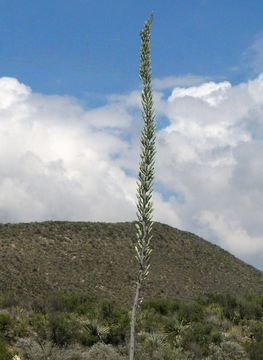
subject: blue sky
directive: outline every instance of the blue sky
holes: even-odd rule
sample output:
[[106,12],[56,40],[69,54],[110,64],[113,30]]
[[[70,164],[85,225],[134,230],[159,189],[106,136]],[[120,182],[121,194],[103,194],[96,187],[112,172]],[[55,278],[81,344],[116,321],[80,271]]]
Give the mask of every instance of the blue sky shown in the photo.
[[142,0],[138,1],[124,0],[59,0],[31,1],[11,0],[9,1],[0,1],[0,31],[1,35],[0,52],[0,74],[4,76],[13,76],[30,85],[34,91],[46,93],[70,94],[91,102],[99,100],[100,96],[110,93],[127,92],[137,87],[139,82],[138,75],[139,31],[152,10],[156,14],[152,32],[152,52],[154,77],[158,77],[192,74],[206,76],[217,79],[226,78],[234,83],[245,80],[253,75],[245,55],[257,36],[262,33],[262,17],[263,5],[261,0],[217,0]]
[[152,11],[155,15],[152,31],[152,57],[154,100],[157,117],[157,135],[156,172],[153,196],[154,204],[154,220],[198,234],[258,268],[263,269],[263,98],[263,1],[227,0],[139,0],[54,0],[36,1],[0,0],[0,222],[23,222],[48,220],[97,221],[117,222],[136,220],[136,176],[138,169],[142,120],[140,114],[140,82],[138,74],[140,43],[140,30]]

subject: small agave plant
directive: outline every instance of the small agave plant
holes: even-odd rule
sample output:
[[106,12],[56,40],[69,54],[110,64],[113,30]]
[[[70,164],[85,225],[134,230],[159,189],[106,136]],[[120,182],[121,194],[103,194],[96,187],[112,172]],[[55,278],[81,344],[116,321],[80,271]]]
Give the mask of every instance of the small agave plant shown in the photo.
[[95,336],[96,336],[103,342],[107,336],[109,334],[110,330],[109,326],[105,326],[101,324],[95,319],[91,320],[87,320],[82,323],[84,329],[89,333]]

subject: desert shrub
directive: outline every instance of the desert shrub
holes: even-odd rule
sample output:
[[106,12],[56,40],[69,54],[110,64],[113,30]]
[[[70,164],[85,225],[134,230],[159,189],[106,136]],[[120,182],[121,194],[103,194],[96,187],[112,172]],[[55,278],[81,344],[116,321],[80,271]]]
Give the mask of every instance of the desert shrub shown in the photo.
[[243,300],[239,302],[238,306],[241,319],[251,319],[260,320],[263,315],[263,309],[260,304],[259,304],[255,301],[254,301]]
[[106,320],[109,323],[115,323],[119,321],[123,321],[124,318],[127,319],[129,315],[127,309],[114,302],[110,301],[104,301],[100,304],[99,313],[102,320]]
[[126,338],[128,333],[128,325],[120,323],[117,323],[117,324],[110,326],[109,331],[105,339],[105,343],[114,345],[114,346],[125,343]]
[[177,315],[179,320],[182,321],[189,322],[187,323],[194,322],[198,322],[203,320],[204,316],[204,310],[202,306],[198,303],[197,302],[194,302],[190,303],[183,303],[181,304]]
[[165,360],[193,360],[195,359],[194,354],[189,353],[191,352],[186,351],[181,347],[175,347],[177,348],[168,349],[166,353]]
[[178,301],[172,301],[164,299],[158,299],[160,300],[150,301],[146,302],[142,304],[142,309],[153,309],[156,313],[167,316],[168,314],[176,312],[179,308],[180,306]]
[[20,337],[20,338],[24,338],[30,335],[30,330],[28,324],[28,314],[23,308],[16,306],[18,307],[14,308],[13,309],[12,313],[11,313],[14,320],[13,331],[14,339]]
[[86,357],[85,356],[85,360],[124,360],[124,359],[111,345],[107,345],[103,343],[97,343],[90,349]]
[[209,349],[210,355],[205,359],[208,360],[247,360],[248,358],[245,351],[244,350],[238,343],[230,341],[222,342],[223,343],[219,346],[214,344],[210,344]]
[[252,319],[259,320],[263,315],[262,297],[247,297],[246,299],[242,298],[237,298],[231,295],[216,294],[214,295],[210,295],[210,303],[212,301],[221,305],[223,309],[223,315],[228,319],[237,323],[243,319]]
[[32,312],[37,313],[44,314],[48,313],[47,302],[47,300],[42,298],[33,298],[35,299],[31,299],[30,305],[29,307]]
[[143,343],[137,343],[136,350],[136,359],[142,360],[193,360],[195,356],[190,353],[191,352],[186,351],[181,347],[177,347],[165,346],[160,349],[155,348],[151,350],[147,349]]
[[19,350],[19,354],[26,360],[86,360],[88,350],[84,350],[79,347],[75,346],[66,348],[62,348],[57,346],[50,342],[46,342],[41,345],[35,341],[31,339],[21,339],[17,342],[16,346]]
[[101,305],[100,311],[99,313],[103,323],[107,323],[109,327],[109,331],[106,338],[103,340],[108,344],[117,345],[125,342],[126,337],[129,331],[130,325],[130,319],[129,314],[127,310],[118,306],[112,302],[104,301]]
[[99,317],[100,310],[99,307],[99,303],[95,301],[91,300],[88,300],[84,302],[79,304],[76,308],[74,312],[75,313],[78,315],[84,315],[90,317]]
[[39,298],[31,299],[30,307],[33,312],[38,313],[46,314],[55,312],[56,313],[85,313],[84,309],[89,309],[94,306],[94,301],[84,294],[69,294],[61,291],[57,291],[51,295],[46,298]]
[[145,348],[154,358],[153,354],[158,352],[159,354],[163,353],[163,350],[166,344],[165,337],[165,335],[158,333],[152,332],[154,333],[146,334],[145,333],[144,344]]
[[84,351],[76,347],[69,348],[65,349],[56,347],[55,349],[54,347],[52,354],[50,358],[50,360],[86,360],[88,355],[88,350]]
[[39,314],[33,314],[29,319],[29,326],[32,328],[32,332],[36,335],[35,336],[38,340],[39,341],[48,341],[50,338],[50,334],[49,319],[47,315]]
[[78,335],[78,326],[77,322],[73,319],[64,314],[54,314],[49,318],[50,336],[50,340],[55,344],[62,347],[62,346],[66,346],[72,343],[77,339]]
[[19,350],[19,354],[23,359],[28,360],[45,360],[50,359],[52,352],[53,346],[55,345],[50,342],[46,341],[38,342],[37,340],[30,338],[23,338],[25,339],[19,338],[16,344],[16,348]]
[[188,328],[184,336],[182,341],[182,345],[184,349],[196,352],[196,355],[207,355],[208,353],[209,344],[210,344],[212,340],[211,333],[213,328],[211,324],[199,323],[193,323],[191,327]]
[[57,291],[51,295],[47,298],[42,298],[34,299],[31,304],[31,308],[32,308],[34,312],[45,313],[57,312],[66,313],[77,312],[81,306],[90,306],[92,300],[87,296],[83,294],[68,294],[61,291]]
[[223,315],[228,319],[232,321],[234,320],[237,314],[237,302],[236,298],[230,295],[223,295],[221,298],[221,304],[223,308]]
[[211,342],[218,345],[222,342],[223,338],[222,334],[221,333],[221,332],[214,328],[211,331],[210,336]]
[[246,344],[246,349],[249,355],[250,359],[255,360],[257,360],[262,359],[263,349],[263,323],[262,322],[252,321],[249,323],[249,329],[251,341]]
[[229,329],[227,334],[228,334],[229,339],[230,339],[235,342],[241,342],[244,335],[243,334],[243,328],[239,325],[234,325]]
[[6,313],[0,313],[0,336],[4,338],[4,339],[11,340],[11,339],[13,336],[13,328],[14,322],[10,315]]
[[148,308],[143,310],[138,313],[137,322],[137,327],[138,331],[141,331],[150,333],[156,331],[156,330],[163,322],[167,318],[162,315],[158,313],[153,309],[152,308]]
[[79,305],[75,311],[76,314],[79,315],[89,315],[90,313],[94,313],[94,308],[88,303],[84,303],[80,305]]
[[238,303],[236,297],[233,297],[235,296],[229,294],[211,293],[212,294],[207,294],[204,303],[208,305],[214,303],[214,304],[218,304],[222,307],[223,311],[223,315],[228,319],[232,321],[236,315]]
[[205,315],[206,321],[216,326],[221,326],[223,318],[222,313],[222,308],[219,304],[211,303],[213,304],[209,304],[205,309]]
[[0,360],[11,360],[13,359],[13,355],[11,351],[9,350],[8,345],[4,339],[0,337]]
[[82,345],[89,346],[89,347],[101,341],[105,341],[106,340],[109,333],[110,329],[109,327],[102,324],[96,319],[94,319],[90,321],[89,320],[85,321],[82,323],[82,327],[79,336],[79,341],[80,341]]
[[168,359],[165,355],[162,349],[152,349],[149,353],[149,349],[147,350],[142,347],[142,348],[138,350],[137,348],[136,353],[136,357],[137,359],[150,360],[161,360]]
[[100,340],[98,336],[87,333],[81,333],[78,340],[82,345],[90,347],[99,342]]
[[263,295],[260,296],[260,295],[256,296],[251,297],[263,308]]
[[221,346],[223,353],[227,356],[229,356],[229,359],[237,360],[242,359],[246,359],[247,357],[245,351],[241,345],[235,342],[229,341],[224,341],[226,342],[222,342]]
[[253,342],[249,344],[246,348],[247,351],[249,355],[249,359],[254,360],[262,360],[263,348],[263,341],[259,341],[261,342]]
[[173,317],[175,318],[171,318],[164,324],[163,329],[163,331],[168,342],[172,344],[177,347],[181,345],[182,339],[185,333],[189,327],[190,325],[183,321],[179,321],[177,317]]
[[35,314],[29,318],[29,323],[34,333],[35,340],[39,343],[50,341],[59,346],[65,346],[70,344],[74,342],[78,336],[78,332],[79,330],[77,321],[68,315],[66,314],[55,314]]
[[115,320],[117,312],[115,306],[114,302],[110,301],[103,301],[100,305],[100,312],[102,319],[109,321]]
[[72,294],[74,295],[65,294],[61,292],[58,292],[52,296],[49,301],[49,304],[51,311],[58,312],[64,312],[62,313],[71,312],[75,312],[81,305],[90,303],[90,299],[85,295],[81,294]]
[[257,342],[259,342],[263,341],[263,324],[262,320],[261,322],[252,321],[254,322],[250,322],[249,328],[250,332],[251,335],[250,335],[252,339],[253,339]]

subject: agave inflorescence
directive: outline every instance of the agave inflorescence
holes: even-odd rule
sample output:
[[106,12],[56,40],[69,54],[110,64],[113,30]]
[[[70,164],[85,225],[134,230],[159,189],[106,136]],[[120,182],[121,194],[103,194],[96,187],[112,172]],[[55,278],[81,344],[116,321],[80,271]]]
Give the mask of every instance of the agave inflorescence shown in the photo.
[[151,246],[153,221],[152,220],[153,205],[152,202],[152,192],[154,173],[155,141],[155,116],[153,106],[152,84],[150,46],[150,32],[153,19],[153,14],[145,23],[141,34],[141,52],[140,77],[143,83],[143,88],[141,96],[142,110],[142,115],[144,122],[144,126],[141,135],[141,149],[139,170],[137,186],[137,215],[138,219],[136,226],[137,243],[135,247],[137,260],[139,265],[139,270],[137,279],[135,296],[132,310],[131,325],[130,349],[129,360],[134,360],[135,340],[135,335],[136,313],[138,305],[140,301],[140,292],[143,282],[148,276],[150,264],[150,257],[152,250]]

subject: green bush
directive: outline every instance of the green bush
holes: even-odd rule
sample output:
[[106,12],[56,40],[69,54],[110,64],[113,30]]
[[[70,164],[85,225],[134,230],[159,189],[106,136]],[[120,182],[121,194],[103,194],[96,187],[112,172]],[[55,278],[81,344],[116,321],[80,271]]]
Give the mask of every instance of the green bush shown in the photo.
[[110,301],[103,301],[100,305],[99,309],[99,313],[102,320],[106,320],[109,323],[115,323],[121,320],[121,321],[125,318],[127,318],[128,314],[127,308],[122,307],[114,302]]
[[177,347],[181,345],[182,339],[185,333],[189,327],[190,325],[186,323],[182,320],[183,321],[179,321],[177,317],[172,318],[166,321],[163,327],[163,331],[165,335],[167,341],[172,345]]
[[194,302],[190,303],[182,303],[178,311],[178,315],[177,313],[178,318],[180,321],[184,321],[188,323],[197,322],[202,321],[204,317],[204,310],[202,306],[198,303],[197,302]]
[[78,326],[77,322],[66,315],[64,314],[54,314],[49,318],[50,334],[50,340],[55,344],[62,347],[68,345],[72,343],[77,339],[78,335]]
[[235,317],[237,314],[238,306],[238,302],[237,298],[232,295],[228,294],[222,294],[216,293],[214,294],[208,294],[206,297],[206,304],[210,304],[215,303],[219,304],[222,307],[223,311],[223,315],[228,319],[232,321],[233,321]]
[[128,333],[129,328],[128,324],[127,326],[120,323],[110,327],[109,332],[107,335],[107,337],[105,339],[105,343],[115,345],[124,344]]
[[79,327],[77,321],[68,315],[66,314],[58,314],[54,313],[49,315],[45,314],[35,314],[29,318],[29,323],[33,330],[35,334],[35,338],[40,342],[50,341],[59,346],[65,346],[70,344],[74,342],[78,336]]
[[252,343],[246,349],[249,355],[250,360],[262,360],[263,348],[263,341],[258,342]]
[[261,322],[252,321],[254,322],[250,322],[250,326],[249,327],[251,334],[251,338],[255,340],[256,342],[260,342],[263,341],[263,324],[262,320]]
[[13,359],[13,355],[11,351],[8,349],[8,345],[0,336],[0,360],[11,360]]
[[81,344],[85,346],[91,347],[92,346],[100,341],[100,339],[98,335],[94,335],[88,332],[85,332],[80,334],[78,339]]
[[137,323],[137,332],[146,332],[150,333],[155,331],[160,328],[163,323],[166,319],[167,318],[162,315],[161,315],[154,310],[150,308],[150,309],[145,310],[141,311],[138,312]]
[[110,329],[109,327],[101,324],[97,319],[93,319],[92,321],[85,321],[82,325],[82,326],[79,337],[79,341],[84,345],[89,347],[93,345],[102,340],[104,341],[106,340],[109,333]]
[[90,317],[98,317],[99,315],[100,309],[100,305],[98,301],[88,300],[87,301],[83,301],[83,302],[78,304],[78,305],[74,311],[77,315],[84,315]]
[[128,311],[112,302],[107,301],[102,303],[99,314],[102,322],[108,324],[109,330],[108,334],[104,340],[105,343],[115,345],[121,344],[125,342],[127,334],[129,333],[130,325],[130,319]]
[[80,306],[84,304],[88,304],[92,301],[88,298],[88,296],[81,294],[75,294],[71,295],[60,292],[57,292],[49,301],[51,311],[57,312],[61,312],[65,313],[69,312],[73,312],[77,311]]
[[213,329],[212,324],[198,323],[197,322],[192,324],[192,326],[187,329],[184,336],[182,341],[182,345],[185,350],[190,350],[194,351],[196,348],[202,355],[206,355],[208,354],[209,344],[210,344],[212,340],[211,333]]
[[144,344],[138,343],[137,342],[136,351],[136,359],[141,360],[192,360],[197,359],[189,352],[184,350],[183,348],[179,347],[172,347],[168,346],[168,345],[158,349],[147,349]]
[[252,319],[259,320],[263,316],[263,312],[262,297],[248,297],[245,299],[240,299],[228,294],[226,295],[218,294],[212,295],[212,293],[209,297],[209,302],[212,303],[212,302],[220,304],[223,308],[223,315],[228,319],[232,321],[238,322],[242,319]]
[[248,358],[246,353],[242,347],[242,346],[235,342],[231,341],[221,342],[223,343],[219,346],[214,344],[210,344],[209,348],[210,354],[206,359],[207,360],[247,360]]
[[158,300],[145,302],[142,306],[142,309],[154,309],[155,312],[162,315],[166,316],[177,311],[179,309],[180,305],[181,304],[177,301],[172,301],[164,299],[160,299]]
[[61,291],[57,291],[51,295],[47,298],[38,298],[31,301],[31,308],[34,312],[39,313],[51,313],[55,312],[66,313],[71,313],[75,312],[78,313],[82,307],[89,308],[94,305],[94,301],[84,294],[69,294]]
[[66,348],[62,348],[57,346],[50,342],[45,342],[40,345],[36,342],[29,339],[20,339],[15,346],[19,349],[19,353],[22,358],[26,360],[82,360],[86,360],[88,351],[83,349],[78,346],[71,346]]
[[85,360],[124,360],[124,359],[111,345],[107,345],[102,343],[98,343],[93,346],[92,347],[85,358]]
[[239,302],[238,306],[241,319],[251,319],[260,320],[263,315],[263,309],[260,304],[259,304],[254,301],[251,301],[243,300]]
[[13,328],[14,322],[10,315],[6,313],[0,313],[0,336],[8,340],[11,340],[13,336]]
[[211,340],[211,342],[217,345],[218,345],[222,342],[223,338],[222,334],[218,330],[213,328],[210,334]]
[[48,315],[38,314],[33,314],[29,319],[29,325],[32,329],[32,330],[35,335],[35,337],[41,341],[48,341],[50,338],[50,331],[49,320]]
[[230,295],[229,295],[222,296],[222,300],[221,298],[222,303],[221,304],[223,308],[223,315],[228,319],[232,321],[234,320],[237,314],[237,302],[236,298]]

